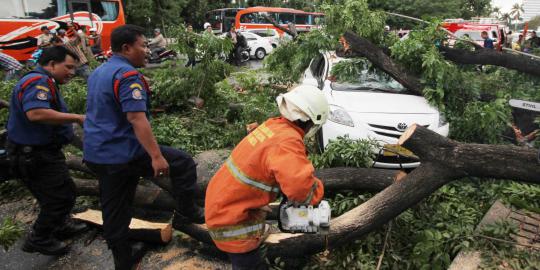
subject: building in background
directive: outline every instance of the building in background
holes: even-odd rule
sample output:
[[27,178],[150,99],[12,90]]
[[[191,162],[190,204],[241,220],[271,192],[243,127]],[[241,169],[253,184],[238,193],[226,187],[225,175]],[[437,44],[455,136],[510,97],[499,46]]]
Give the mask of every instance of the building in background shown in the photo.
[[524,12],[523,17],[524,21],[528,21],[532,19],[533,17],[538,16],[540,15],[540,0],[523,0],[523,6]]

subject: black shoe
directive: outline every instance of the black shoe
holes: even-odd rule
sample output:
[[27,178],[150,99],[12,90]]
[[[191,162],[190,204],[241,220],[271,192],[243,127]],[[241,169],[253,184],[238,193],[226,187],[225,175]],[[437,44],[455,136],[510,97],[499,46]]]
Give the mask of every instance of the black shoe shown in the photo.
[[85,223],[81,222],[76,222],[72,219],[68,219],[64,225],[58,229],[53,232],[53,235],[58,239],[62,240],[70,238],[80,233],[81,233],[85,232],[89,230],[89,228]]
[[127,270],[138,269],[139,264],[141,260],[145,253],[144,244],[140,242],[138,242],[132,245],[126,242],[115,245],[117,246],[111,248],[113,255],[114,262],[115,266],[115,270]]
[[22,247],[22,250],[29,253],[38,252],[44,255],[54,256],[58,256],[66,254],[69,250],[70,246],[66,244],[51,237],[44,239],[40,239],[31,234],[26,240]]
[[195,195],[195,191],[190,193],[186,193],[182,194],[177,198],[178,206],[177,210],[175,212],[173,220],[173,228],[175,223],[189,223],[204,224],[205,222],[204,208],[200,207],[196,202]]
[[186,211],[185,214],[177,211],[174,211],[174,213],[172,223],[172,227],[177,230],[181,229],[183,225],[191,223],[200,224],[204,224],[205,222],[204,209],[198,206],[196,206],[190,211]]
[[197,206],[197,210],[193,211],[194,215],[188,216],[182,214],[176,211],[174,211],[172,223],[172,227],[177,230],[181,230],[182,226],[184,225],[192,223],[199,224],[204,224],[205,222],[204,211],[202,208],[198,207]]

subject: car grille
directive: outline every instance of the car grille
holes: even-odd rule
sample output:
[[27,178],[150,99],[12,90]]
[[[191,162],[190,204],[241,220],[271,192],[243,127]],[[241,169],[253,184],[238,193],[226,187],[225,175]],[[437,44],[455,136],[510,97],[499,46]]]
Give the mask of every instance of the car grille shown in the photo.
[[[378,135],[397,139],[403,134],[403,131],[399,131],[395,126],[388,126],[368,123],[370,130]],[[429,128],[429,125],[423,125],[424,127]]]

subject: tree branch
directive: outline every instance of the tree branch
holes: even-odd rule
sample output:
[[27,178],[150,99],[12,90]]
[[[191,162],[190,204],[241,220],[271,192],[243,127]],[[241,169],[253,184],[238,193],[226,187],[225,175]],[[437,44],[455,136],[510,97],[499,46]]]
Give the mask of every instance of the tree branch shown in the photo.
[[444,47],[440,47],[439,49],[442,53],[444,57],[456,63],[462,64],[491,65],[503,67],[536,76],[540,76],[540,60],[524,55],[498,51],[491,49],[478,49],[474,51]]
[[354,53],[358,54],[366,58],[373,63],[373,65],[384,71],[401,84],[411,92],[417,95],[422,95],[423,87],[420,81],[416,76],[411,74],[398,64],[393,61],[383,50],[368,40],[349,31],[343,35],[345,42],[344,46],[346,50],[350,49]]

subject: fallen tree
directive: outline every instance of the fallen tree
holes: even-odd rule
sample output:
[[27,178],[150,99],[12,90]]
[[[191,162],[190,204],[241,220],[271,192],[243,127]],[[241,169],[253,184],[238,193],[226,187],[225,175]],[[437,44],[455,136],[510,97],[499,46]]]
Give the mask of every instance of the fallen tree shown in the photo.
[[540,76],[540,60],[525,55],[503,51],[499,51],[492,49],[486,49],[482,48],[471,51],[463,49],[451,48],[443,46],[439,48],[445,58],[453,62],[461,64],[484,65],[493,65],[515,70],[525,73],[537,76]]
[[[336,192],[348,190],[374,191],[378,191],[382,190],[393,183],[398,176],[399,173],[390,170],[358,168],[331,168],[329,169],[321,169],[316,172],[317,177],[321,178],[324,183],[326,192]],[[170,211],[174,210],[177,202],[173,199],[171,186],[168,178],[161,178],[159,179],[153,179],[153,182],[159,182],[158,186],[138,185],[135,195],[134,202],[134,206],[139,207]],[[97,180],[93,179],[86,179],[74,178],[78,196],[99,196],[99,185]],[[210,178],[205,176],[207,171],[204,171],[198,179],[199,189],[204,193],[198,194],[203,197]],[[68,159],[68,163],[71,168],[74,162],[79,169],[80,164],[77,163],[77,159]],[[203,171],[203,168],[198,171]]]
[[[343,35],[342,42],[346,51],[340,52],[341,56],[348,57],[365,57],[373,63],[377,67],[384,71],[397,81],[407,88],[411,92],[417,95],[422,95],[423,86],[420,80],[417,76],[406,71],[402,66],[397,63],[385,52],[384,48],[380,48],[367,39],[359,36],[351,32],[347,32]],[[483,65],[493,65],[515,70],[535,76],[540,76],[540,61],[536,58],[521,54],[513,53],[505,51],[498,51],[493,49],[477,48],[473,51],[442,46],[439,49],[444,57],[453,62],[460,64]]]
[[[533,183],[540,183],[540,167],[536,158],[536,151],[529,149],[507,145],[488,145],[460,143],[443,137],[419,125],[412,125],[402,136],[399,141],[400,145],[411,150],[421,159],[422,163],[419,167],[404,177],[359,206],[332,220],[331,227],[327,240],[321,235],[290,234],[280,233],[270,235],[265,242],[270,256],[293,257],[299,257],[320,252],[327,248],[332,249],[351,242],[376,229],[396,217],[407,209],[413,206],[449,182],[466,177],[482,177],[500,179],[510,179],[518,181]],[[189,224],[180,229],[200,241],[210,243],[207,230],[200,225]]]

